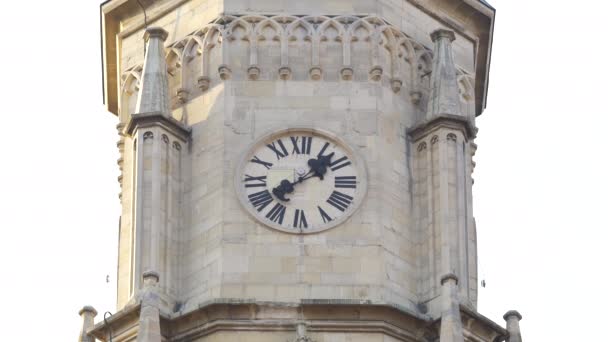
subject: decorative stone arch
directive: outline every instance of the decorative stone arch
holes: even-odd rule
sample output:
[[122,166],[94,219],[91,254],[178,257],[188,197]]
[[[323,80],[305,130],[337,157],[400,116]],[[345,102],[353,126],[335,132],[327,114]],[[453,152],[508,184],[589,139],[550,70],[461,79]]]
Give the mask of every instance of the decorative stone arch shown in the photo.
[[301,17],[295,19],[286,26],[285,31],[286,39],[285,43],[287,47],[286,53],[289,53],[289,49],[294,48],[298,49],[304,58],[304,65],[290,65],[288,72],[294,72],[297,76],[295,77],[305,78],[308,74],[314,80],[320,79],[321,75],[321,70],[319,66],[317,34],[317,32],[308,19],[310,17]]
[[194,34],[186,37],[182,42],[185,42],[181,58],[183,62],[181,69],[181,87],[177,90],[177,94],[180,101],[185,102],[192,89],[197,79],[202,72],[201,70],[200,61],[192,66],[192,62],[199,58],[202,60],[204,42],[199,35]]
[[235,29],[241,27],[244,31],[244,35],[241,39],[249,41],[253,40],[253,25],[242,17],[234,17],[234,20],[230,21],[230,23],[226,26],[225,33],[228,40],[234,40],[238,38],[234,36]]
[[121,78],[122,79],[120,97],[119,118],[121,123],[124,123],[128,121],[130,114],[135,113],[136,104],[139,91],[139,86],[141,79],[142,66],[136,66],[124,72]]
[[[172,46],[168,48],[165,58],[166,58],[169,88],[171,97],[172,99],[179,98],[183,97],[183,80],[182,76],[183,72],[182,64],[183,46],[183,42],[179,41]],[[175,101],[172,101],[172,107],[175,103]]]
[[287,26],[285,30],[288,40],[298,39],[297,38],[295,30],[301,27],[306,31],[305,40],[312,40],[316,33],[316,31],[312,25],[307,21],[307,16],[302,18],[298,18],[289,24]]
[[469,74],[464,70],[460,68],[457,68],[457,83],[459,90],[459,96],[462,115],[463,114],[470,117],[475,117],[475,105],[474,101],[475,97],[475,91],[474,80],[473,76]]
[[[342,59],[340,69],[348,68],[352,72],[350,57],[350,45],[349,45],[345,28],[344,23],[339,20],[343,17],[339,17],[333,18],[325,16],[319,16],[310,18],[315,24],[319,23],[315,31],[315,36],[313,40],[313,52],[313,67],[318,66],[320,71],[320,51],[323,43],[328,44],[335,42],[340,42]],[[330,29],[335,30],[335,37],[328,35]]]
[[410,97],[413,102],[416,103],[420,100],[420,94],[415,85],[417,76],[416,69],[416,53],[410,38],[401,32],[398,32],[396,39],[397,63],[404,63],[409,66],[407,70],[403,70],[400,65],[400,73],[410,89]]
[[421,91],[428,91],[430,88],[430,75],[432,72],[432,63],[433,57],[431,52],[424,47],[420,46],[420,47],[416,52],[416,71],[417,75],[416,81],[417,89]]
[[226,32],[223,29],[223,25],[216,23],[207,24],[202,30],[203,35],[203,47],[202,64],[201,68],[202,76],[198,78],[198,84],[202,91],[208,90],[210,83],[210,75],[211,54],[213,49],[217,48],[219,43],[222,49],[221,54],[221,59],[222,57],[220,68],[224,67],[224,72],[228,71],[225,63],[226,59],[225,51],[227,51],[226,44],[221,44]]
[[474,80],[472,76],[468,74],[462,69],[458,68],[457,71],[457,79],[460,95],[461,101],[470,102],[474,100]]

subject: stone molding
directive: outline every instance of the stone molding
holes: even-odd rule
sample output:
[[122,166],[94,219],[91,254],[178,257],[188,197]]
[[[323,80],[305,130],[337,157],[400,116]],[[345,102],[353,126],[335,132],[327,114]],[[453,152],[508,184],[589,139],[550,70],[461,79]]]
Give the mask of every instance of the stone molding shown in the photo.
[[180,122],[171,117],[167,117],[159,112],[154,112],[152,113],[145,113],[133,114],[130,120],[123,130],[124,134],[131,136],[136,129],[141,128],[157,126],[161,126],[183,142],[188,142],[190,137],[191,129]]
[[[179,99],[173,104],[175,108],[188,100],[178,95],[178,91],[192,91],[199,88],[203,93],[213,86],[213,81],[240,80],[233,78],[236,68],[241,69],[242,80],[258,81],[266,70],[260,65],[264,55],[260,53],[260,45],[266,42],[275,42],[280,48],[280,58],[272,67],[277,76],[276,80],[311,81],[322,81],[327,74],[326,66],[329,60],[333,67],[338,66],[338,77],[344,81],[367,78],[369,82],[379,82],[385,79],[388,86],[398,94],[404,87],[414,103],[418,102],[423,94],[428,94],[429,83],[432,66],[433,51],[379,17],[352,15],[345,16],[245,15],[227,15],[221,16],[189,35],[170,43],[165,50],[170,75],[177,83],[171,91]],[[121,73],[121,101],[124,107],[124,98],[137,91],[141,75],[141,65],[134,65]],[[310,72],[303,78],[292,73],[294,62],[289,53],[290,46],[295,43],[307,48],[309,64],[304,67]],[[472,102],[475,97],[474,92],[475,86],[474,75],[461,68],[457,68],[461,101]],[[361,50],[354,51],[353,44],[357,42],[368,42],[369,70],[360,70],[353,63],[353,54],[361,55]],[[247,45],[248,65],[236,65],[231,55],[232,45],[238,41]],[[341,45],[340,52],[328,56],[321,46],[327,42]],[[212,53],[219,54],[219,62],[211,58]],[[220,80],[212,78],[214,69]],[[197,66],[189,65],[197,57]]]
[[415,142],[420,140],[441,128],[447,128],[452,130],[461,131],[467,141],[471,141],[476,137],[477,129],[471,121],[459,115],[445,115],[445,116],[422,122],[406,131]]
[[[307,334],[325,332],[374,333],[386,334],[400,341],[411,342],[429,341],[438,337],[441,318],[433,319],[427,316],[413,313],[385,304],[357,304],[357,301],[339,303],[328,300],[320,300],[318,304],[303,303],[261,302],[251,299],[231,299],[225,298],[202,303],[194,310],[187,312],[177,312],[170,315],[160,313],[160,322],[165,334],[170,331],[172,335],[164,337],[174,340],[191,340],[222,331],[238,331],[242,332],[253,331],[293,331],[296,338],[298,326],[305,324]],[[97,324],[88,333],[103,341],[111,326],[116,338],[133,337],[137,335],[137,322],[141,308],[140,304],[127,306],[109,318],[107,326],[103,321]],[[485,317],[461,305],[460,310],[462,318],[464,333],[471,341],[503,341],[507,334],[506,330]]]

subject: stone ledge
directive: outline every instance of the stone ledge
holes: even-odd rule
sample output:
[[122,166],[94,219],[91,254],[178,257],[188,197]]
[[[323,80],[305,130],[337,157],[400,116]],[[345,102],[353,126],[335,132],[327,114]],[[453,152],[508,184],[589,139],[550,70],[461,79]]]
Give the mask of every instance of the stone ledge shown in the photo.
[[[407,311],[389,304],[375,304],[355,299],[351,300],[316,299],[304,300],[300,303],[282,302],[265,302],[252,299],[219,298],[199,304],[199,308],[186,313],[177,313],[170,317],[161,313],[161,326],[165,337],[172,340],[192,340],[221,331],[250,332],[295,331],[298,323],[306,322],[308,332],[317,333],[327,332],[338,333],[380,333],[404,341],[420,341],[420,336],[438,336],[441,319],[433,319],[428,316]],[[140,308],[139,303],[125,308],[108,319],[107,325],[101,321],[89,333],[104,342],[111,326],[114,338],[136,335]],[[460,307],[467,336],[485,341],[503,341],[507,334],[506,330],[482,315],[464,306]]]
[[478,130],[469,119],[463,116],[457,115],[445,114],[445,115],[428,120],[422,121],[411,128],[407,129],[407,134],[411,136],[414,141],[416,141],[433,132],[440,128],[448,128],[461,131],[464,133],[466,140],[474,139]]
[[188,142],[191,133],[191,129],[175,119],[171,117],[167,117],[159,112],[152,112],[148,113],[142,113],[132,114],[130,120],[123,130],[124,134],[132,135],[136,129],[148,127],[159,126],[164,128],[171,133],[184,142]]

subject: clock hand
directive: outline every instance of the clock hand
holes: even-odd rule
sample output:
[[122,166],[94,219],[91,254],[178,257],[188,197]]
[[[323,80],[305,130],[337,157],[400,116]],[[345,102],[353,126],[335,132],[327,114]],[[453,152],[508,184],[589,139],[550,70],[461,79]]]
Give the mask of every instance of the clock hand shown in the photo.
[[309,172],[314,172],[313,177],[319,177],[322,181],[327,170],[331,163],[331,159],[335,153],[333,152],[325,156],[319,156],[318,159],[309,159],[307,164],[311,167]]
[[280,200],[286,202],[290,200],[284,196],[294,191],[294,186],[299,183],[301,183],[305,180],[315,177],[319,177],[322,181],[324,176],[327,171],[327,169],[331,163],[331,159],[334,154],[333,152],[325,156],[319,156],[317,160],[313,158],[308,160],[308,164],[310,168],[309,172],[303,176],[301,176],[293,183],[286,179],[282,180],[278,186],[272,189],[272,193]]

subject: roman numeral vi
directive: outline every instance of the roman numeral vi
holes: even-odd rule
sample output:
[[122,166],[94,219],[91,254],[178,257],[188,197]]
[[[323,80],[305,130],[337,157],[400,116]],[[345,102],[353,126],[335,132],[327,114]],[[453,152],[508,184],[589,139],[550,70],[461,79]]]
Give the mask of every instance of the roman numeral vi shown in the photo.
[[308,226],[305,215],[303,210],[297,209],[295,211],[293,226],[295,228],[308,228]]

